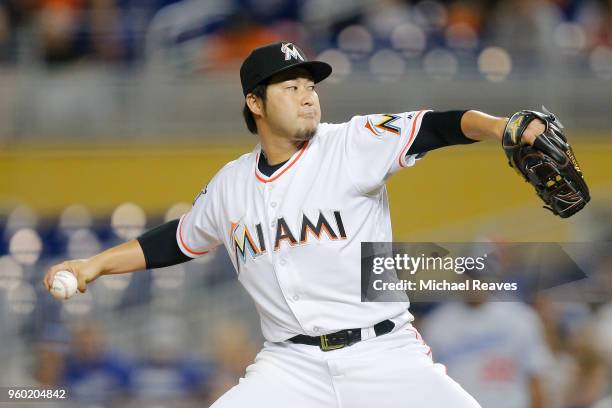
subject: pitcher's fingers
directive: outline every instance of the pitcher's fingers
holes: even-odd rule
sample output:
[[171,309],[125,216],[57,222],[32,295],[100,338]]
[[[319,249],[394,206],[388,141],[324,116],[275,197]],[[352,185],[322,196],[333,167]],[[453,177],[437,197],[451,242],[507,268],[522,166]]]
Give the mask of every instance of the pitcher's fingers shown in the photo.
[[49,268],[44,278],[45,287],[48,289],[51,287],[55,274],[59,271],[63,269],[63,267],[64,263],[60,263]]
[[87,283],[85,278],[83,275],[79,275],[77,278],[78,284],[78,289],[81,293],[85,293],[86,291]]
[[49,280],[50,268],[45,274],[42,280],[43,285],[47,291],[48,290],[50,289],[50,286],[48,282]]

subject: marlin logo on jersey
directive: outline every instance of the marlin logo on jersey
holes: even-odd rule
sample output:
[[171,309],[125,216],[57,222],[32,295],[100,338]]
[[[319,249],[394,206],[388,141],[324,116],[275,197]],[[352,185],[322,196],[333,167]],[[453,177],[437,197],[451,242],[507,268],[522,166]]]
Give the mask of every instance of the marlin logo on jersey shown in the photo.
[[[232,223],[230,234],[237,262],[240,258],[244,264],[246,262],[247,254],[253,259],[266,252],[265,241],[261,224],[256,225],[256,230],[259,247],[256,243],[247,227],[240,223]],[[237,263],[238,267],[240,264],[238,261]]]
[[[333,218],[325,216],[322,211],[319,211],[318,217],[315,223],[306,214],[302,214],[299,228],[292,231],[284,217],[279,218],[274,222],[275,227],[272,231],[274,239],[274,251],[279,251],[284,241],[291,247],[295,246],[308,244],[310,237],[320,241],[323,236],[327,236],[329,240],[334,241],[347,238],[346,232],[340,211],[335,211],[331,214]],[[244,223],[231,223],[230,232],[230,237],[234,251],[238,268],[247,262],[247,258],[255,259],[266,252],[266,242],[263,229],[261,223],[256,224],[254,230],[257,234],[253,235],[249,229]],[[295,234],[298,230],[299,234]]]
[[401,132],[401,128],[393,124],[395,122],[399,120],[401,116],[389,114],[380,115],[381,120],[376,124],[372,123],[371,116],[368,116],[366,122],[365,127],[376,136],[381,136],[386,131],[394,134],[399,136]]
[[291,59],[292,58],[296,58],[294,59],[304,61],[303,57],[295,46],[291,43],[282,43],[281,47],[281,51],[285,54],[285,60],[287,61]]

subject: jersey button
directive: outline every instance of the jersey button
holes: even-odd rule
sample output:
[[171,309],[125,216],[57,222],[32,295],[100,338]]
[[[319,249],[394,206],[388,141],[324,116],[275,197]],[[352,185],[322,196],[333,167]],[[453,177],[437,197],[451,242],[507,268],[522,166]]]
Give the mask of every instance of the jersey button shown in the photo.
[[285,259],[281,259],[280,261],[280,265],[284,266],[286,264],[286,260]]
[[270,205],[272,208],[275,208],[277,204],[276,202],[271,202]]
[[313,330],[313,332],[318,333],[320,331],[319,327],[314,327]]
[[298,301],[300,298],[300,296],[298,295],[294,295],[293,298],[294,301]]

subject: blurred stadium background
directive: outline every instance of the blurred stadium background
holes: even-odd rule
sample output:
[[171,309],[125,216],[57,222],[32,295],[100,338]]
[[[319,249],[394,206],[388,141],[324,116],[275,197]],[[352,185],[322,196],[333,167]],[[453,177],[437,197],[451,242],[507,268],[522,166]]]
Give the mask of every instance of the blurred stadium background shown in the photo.
[[[281,39],[296,42],[311,55],[333,64],[333,76],[319,87],[324,121],[343,121],[356,114],[427,109],[476,109],[503,116],[522,108],[538,109],[543,104],[563,119],[592,191],[593,203],[574,218],[562,221],[545,212],[529,187],[517,179],[497,145],[463,146],[432,153],[417,166],[394,177],[388,185],[396,240],[470,241],[474,240],[608,242],[612,237],[612,0],[575,0],[420,0],[0,0],[0,345],[0,386],[71,386],[75,406],[204,406],[235,383],[262,344],[254,305],[238,285],[224,250],[177,267],[104,278],[67,302],[54,301],[39,282],[48,266],[68,258],[85,258],[186,211],[197,192],[224,163],[251,149],[255,142],[242,123],[238,66],[252,47]],[[537,316],[552,365],[538,373],[549,408],[609,407],[612,393],[612,306],[609,280],[602,296],[571,303],[528,298],[526,307]],[[495,375],[487,380],[503,402],[505,390],[498,382],[519,380]],[[431,308],[416,304],[417,328],[427,324]],[[596,260],[601,272],[610,272],[612,261]]]

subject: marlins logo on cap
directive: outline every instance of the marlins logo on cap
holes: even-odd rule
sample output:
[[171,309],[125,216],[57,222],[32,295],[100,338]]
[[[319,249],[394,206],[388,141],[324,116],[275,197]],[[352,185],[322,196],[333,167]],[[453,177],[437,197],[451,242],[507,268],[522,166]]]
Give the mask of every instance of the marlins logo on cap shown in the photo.
[[248,57],[244,61],[240,69],[240,76],[243,92],[245,96],[255,88],[259,84],[263,83],[274,75],[289,69],[300,67],[309,71],[315,83],[324,79],[331,74],[332,70],[330,65],[321,61],[309,61],[305,53],[296,45],[287,41],[270,44],[254,49]]
[[297,48],[291,43],[282,43],[281,47],[281,51],[285,54],[285,61],[287,61],[291,59],[291,58],[295,58],[296,60],[300,59],[298,60],[304,61],[304,59]]

